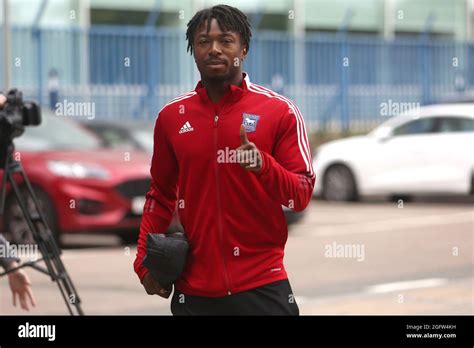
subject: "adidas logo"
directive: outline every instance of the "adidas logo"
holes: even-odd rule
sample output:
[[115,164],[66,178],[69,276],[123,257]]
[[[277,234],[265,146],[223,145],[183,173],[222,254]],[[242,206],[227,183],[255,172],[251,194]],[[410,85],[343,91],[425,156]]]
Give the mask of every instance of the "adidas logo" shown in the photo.
[[188,121],[187,121],[181,128],[179,132],[179,134],[185,133],[186,132],[190,132],[194,130],[193,128]]

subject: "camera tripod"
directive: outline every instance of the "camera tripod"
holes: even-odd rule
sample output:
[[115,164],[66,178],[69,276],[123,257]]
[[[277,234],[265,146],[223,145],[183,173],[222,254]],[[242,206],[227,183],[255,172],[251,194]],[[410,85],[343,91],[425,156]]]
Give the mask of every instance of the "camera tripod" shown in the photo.
[[[42,212],[41,212],[37,198],[33,190],[30,182],[21,164],[13,159],[14,147],[12,140],[0,145],[0,169],[4,169],[0,198],[0,215],[3,215],[6,195],[6,185],[9,183],[21,208],[24,218],[41,253],[42,257],[34,261],[29,261],[17,267],[0,274],[0,277],[24,267],[30,267],[51,277],[52,281],[57,283],[70,315],[83,315],[80,298],[66,269],[60,257],[61,252],[55,240]],[[14,180],[15,173],[19,173],[26,189],[26,198],[20,191],[19,184]],[[30,211],[28,204],[28,194],[34,205],[34,212]],[[40,261],[44,261],[45,267],[38,265]]]

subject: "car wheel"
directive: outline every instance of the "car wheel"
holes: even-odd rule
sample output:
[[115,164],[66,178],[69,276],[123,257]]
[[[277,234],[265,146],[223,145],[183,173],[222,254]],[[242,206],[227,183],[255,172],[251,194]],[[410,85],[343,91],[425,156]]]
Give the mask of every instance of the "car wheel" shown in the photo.
[[403,194],[396,194],[390,196],[390,201],[394,203],[399,203],[400,200],[405,203],[411,202],[413,201],[413,197],[409,195]]
[[123,230],[118,232],[117,234],[120,239],[121,239],[122,245],[133,245],[137,244],[138,238],[138,230],[136,229],[129,229],[131,230],[126,229],[128,230]]
[[[31,231],[25,219],[19,203],[12,191],[6,201],[5,210],[5,230],[3,234],[7,240],[14,244],[36,244]],[[34,191],[39,203],[40,208],[51,230],[54,240],[59,244],[59,233],[54,206],[48,194],[42,190],[34,186]],[[27,206],[31,214],[35,212],[35,207],[32,198],[28,196],[27,201]],[[20,190],[23,197],[26,198],[26,188]]]
[[323,196],[325,200],[332,201],[352,201],[357,200],[358,196],[357,194],[356,183],[353,175],[350,169],[344,165],[338,164],[330,167],[326,170],[323,181]]

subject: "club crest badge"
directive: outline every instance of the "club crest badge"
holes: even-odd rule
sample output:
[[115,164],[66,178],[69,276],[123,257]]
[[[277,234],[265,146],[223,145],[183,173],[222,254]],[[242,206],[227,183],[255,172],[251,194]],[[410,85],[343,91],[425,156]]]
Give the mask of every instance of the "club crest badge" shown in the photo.
[[257,124],[260,117],[261,116],[244,113],[243,114],[243,123],[242,123],[247,133],[256,131]]

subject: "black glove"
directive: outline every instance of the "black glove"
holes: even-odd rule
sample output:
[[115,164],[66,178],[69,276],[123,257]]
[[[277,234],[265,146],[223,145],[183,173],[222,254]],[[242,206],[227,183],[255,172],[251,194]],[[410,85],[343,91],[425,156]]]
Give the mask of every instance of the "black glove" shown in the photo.
[[147,268],[154,279],[164,288],[170,287],[180,276],[185,266],[187,253],[189,246],[187,239],[181,226],[171,227],[167,234],[148,233],[147,238],[147,245],[146,254],[143,260],[143,266]]

